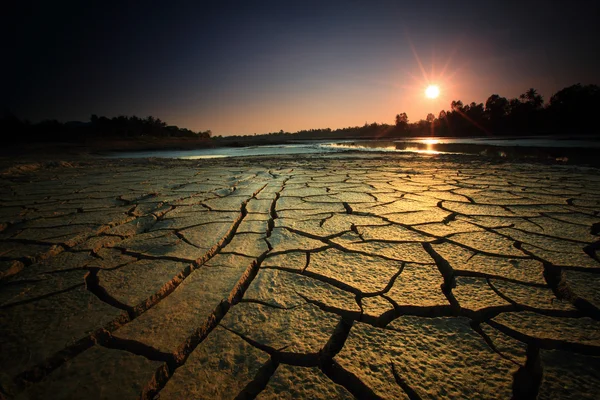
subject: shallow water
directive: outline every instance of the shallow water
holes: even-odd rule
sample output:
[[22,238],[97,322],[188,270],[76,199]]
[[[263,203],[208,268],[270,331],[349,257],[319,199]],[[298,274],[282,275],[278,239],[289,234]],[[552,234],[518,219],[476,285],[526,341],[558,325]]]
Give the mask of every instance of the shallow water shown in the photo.
[[106,157],[115,158],[146,158],[150,157],[188,159],[202,159],[249,156],[286,155],[303,154],[315,154],[354,151],[408,153],[433,154],[477,154],[506,156],[505,148],[516,149],[521,153],[536,149],[547,149],[552,152],[561,149],[600,149],[600,141],[584,139],[529,138],[507,139],[471,138],[408,138],[395,140],[350,140],[316,141],[288,144],[239,147],[223,147],[206,149],[186,150],[172,150],[121,152],[110,153]]
[[130,152],[117,152],[109,154],[108,157],[113,158],[146,158],[150,157],[165,158],[192,159],[204,159],[249,156],[276,155],[310,154],[334,151],[315,143],[309,144],[289,144],[240,147],[225,147],[205,149],[185,150],[138,151]]
[[572,148],[587,148],[591,147],[596,148],[600,148],[600,141],[588,139],[565,139],[538,137],[512,138],[437,138],[418,138],[397,140],[394,142],[442,144],[465,144],[489,146],[543,147],[558,148],[563,148],[567,147]]

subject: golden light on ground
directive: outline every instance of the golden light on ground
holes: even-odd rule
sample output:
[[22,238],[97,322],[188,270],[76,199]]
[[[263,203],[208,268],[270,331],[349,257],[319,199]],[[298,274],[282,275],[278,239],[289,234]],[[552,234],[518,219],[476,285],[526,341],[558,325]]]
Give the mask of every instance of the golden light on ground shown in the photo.
[[426,88],[425,93],[426,97],[432,99],[434,99],[438,97],[440,93],[439,88],[438,86],[434,85],[430,85]]

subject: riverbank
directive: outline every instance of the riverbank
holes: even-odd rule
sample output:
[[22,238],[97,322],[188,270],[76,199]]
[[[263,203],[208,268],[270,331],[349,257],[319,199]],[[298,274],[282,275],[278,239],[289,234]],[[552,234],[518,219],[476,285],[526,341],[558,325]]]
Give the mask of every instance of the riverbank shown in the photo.
[[418,138],[364,140],[312,141],[284,140],[276,137],[266,143],[263,138],[257,141],[247,138],[241,142],[227,138],[201,141],[183,138],[148,138],[120,141],[99,141],[80,143],[33,144],[19,147],[5,147],[0,154],[0,163],[63,160],[70,160],[94,158],[164,158],[187,159],[246,157],[276,157],[294,155],[305,158],[311,154],[342,153],[359,156],[363,153],[377,153],[384,158],[389,153],[408,154],[419,154],[431,156],[465,155],[477,157],[486,162],[522,162],[567,165],[576,165],[600,167],[600,142],[588,138],[576,139],[536,138],[493,139],[487,138]]

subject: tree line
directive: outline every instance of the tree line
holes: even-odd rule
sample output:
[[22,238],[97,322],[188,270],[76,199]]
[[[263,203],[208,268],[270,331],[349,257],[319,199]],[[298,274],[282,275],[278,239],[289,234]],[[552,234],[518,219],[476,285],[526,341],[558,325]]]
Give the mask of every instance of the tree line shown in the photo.
[[121,116],[110,118],[103,116],[92,115],[88,122],[73,121],[64,123],[54,120],[46,120],[35,124],[21,120],[10,113],[0,118],[0,131],[10,135],[4,135],[9,142],[17,143],[32,142],[76,142],[99,139],[128,139],[144,137],[167,138],[186,138],[207,139],[211,137],[211,130],[195,132],[191,130],[168,124],[160,119],[150,116],[143,118],[135,116]]
[[[226,142],[239,141],[240,146],[249,141],[283,141],[290,139],[389,138],[411,136],[488,136],[559,135],[563,136],[584,135],[600,136],[600,126],[593,115],[600,109],[600,87],[596,85],[585,85],[577,84],[565,88],[552,95],[547,104],[535,88],[531,88],[516,98],[508,99],[497,94],[490,95],[485,103],[474,103],[465,104],[460,100],[454,100],[449,104],[450,109],[440,111],[437,116],[431,113],[423,120],[410,122],[407,113],[396,114],[393,124],[366,123],[362,126],[341,128],[333,130],[329,128],[304,130],[293,133],[281,131],[259,135],[231,136],[220,139]],[[15,142],[80,141],[100,138],[105,139],[151,137],[164,138],[182,137],[187,138],[209,139],[212,135],[210,130],[197,132],[175,126],[170,126],[158,118],[150,116],[146,118],[121,116],[110,118],[92,115],[89,122],[71,122],[63,123],[53,120],[32,124],[9,114],[0,119],[0,131],[8,133],[5,137]],[[259,136],[253,139],[248,136]]]
[[410,124],[406,115],[402,113],[396,116],[395,127],[406,134],[421,134],[432,130],[437,136],[467,136],[493,134],[498,135],[599,135],[600,127],[593,118],[594,112],[600,108],[600,87],[596,85],[585,85],[577,84],[565,88],[552,95],[546,105],[542,96],[532,87],[517,98],[508,99],[497,94],[490,95],[484,104],[473,102],[465,105],[461,100],[455,100],[450,103],[450,109],[440,111],[437,117],[430,113],[426,119]]
[[449,104],[450,109],[440,111],[436,117],[432,112],[424,119],[411,123],[406,113],[396,114],[393,124],[384,124],[373,123],[360,126],[337,129],[315,129],[298,131],[294,134],[280,131],[268,135],[291,135],[295,138],[315,139],[324,138],[376,138],[435,135],[456,137],[493,135],[498,136],[510,136],[559,135],[563,136],[584,135],[600,136],[600,126],[593,117],[600,108],[600,87],[596,85],[585,85],[577,84],[565,88],[554,94],[547,104],[535,88],[531,88],[516,98],[508,99],[497,94],[490,95],[485,103],[472,102],[466,105],[460,100],[454,100]]

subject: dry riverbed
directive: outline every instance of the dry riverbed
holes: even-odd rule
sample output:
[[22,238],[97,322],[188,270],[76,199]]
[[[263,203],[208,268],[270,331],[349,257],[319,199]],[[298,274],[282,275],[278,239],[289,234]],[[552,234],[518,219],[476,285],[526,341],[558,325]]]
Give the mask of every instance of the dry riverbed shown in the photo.
[[392,399],[489,398],[594,398],[600,391],[600,170],[581,167],[499,163],[463,156],[431,157],[391,155],[313,156],[196,161],[156,160],[84,160],[7,166],[0,178],[0,398],[188,399],[193,398],[387,398]]

